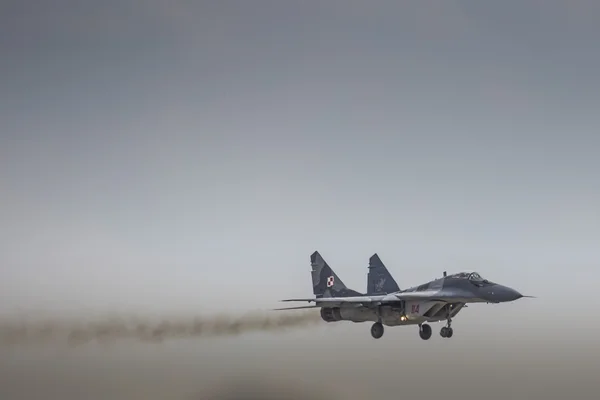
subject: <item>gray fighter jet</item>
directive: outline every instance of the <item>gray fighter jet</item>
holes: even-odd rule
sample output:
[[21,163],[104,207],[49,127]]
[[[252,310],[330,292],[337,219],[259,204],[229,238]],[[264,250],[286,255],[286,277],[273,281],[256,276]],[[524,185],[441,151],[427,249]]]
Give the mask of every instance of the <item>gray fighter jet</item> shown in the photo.
[[467,303],[501,303],[534,296],[524,296],[514,289],[484,279],[476,272],[462,272],[449,275],[444,272],[442,277],[415,287],[401,290],[377,254],[370,258],[367,285],[367,293],[363,294],[347,287],[316,250],[311,256],[312,276],[314,298],[287,299],[282,302],[314,302],[316,306],[306,306],[277,309],[284,310],[307,308],[320,308],[321,318],[326,322],[349,321],[358,323],[372,321],[371,334],[376,340],[383,336],[384,326],[418,325],[420,338],[427,340],[432,336],[432,329],[429,323],[443,321],[447,321],[440,331],[441,337],[448,338],[453,336],[452,320]]

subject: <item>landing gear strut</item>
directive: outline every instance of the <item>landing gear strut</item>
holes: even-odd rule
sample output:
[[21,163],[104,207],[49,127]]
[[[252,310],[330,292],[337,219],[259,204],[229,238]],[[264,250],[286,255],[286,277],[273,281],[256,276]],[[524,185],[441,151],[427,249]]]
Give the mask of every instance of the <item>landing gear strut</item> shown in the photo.
[[427,340],[431,337],[432,333],[432,329],[430,325],[426,324],[423,324],[419,325],[419,335],[423,340]]
[[382,323],[381,322],[377,322],[373,324],[371,328],[371,334],[373,338],[378,339],[382,337],[384,333],[384,327]]
[[444,338],[451,338],[453,335],[453,330],[451,326],[452,318],[451,320],[450,313],[450,307],[448,304],[447,324],[447,326],[442,327],[440,331],[440,336]]

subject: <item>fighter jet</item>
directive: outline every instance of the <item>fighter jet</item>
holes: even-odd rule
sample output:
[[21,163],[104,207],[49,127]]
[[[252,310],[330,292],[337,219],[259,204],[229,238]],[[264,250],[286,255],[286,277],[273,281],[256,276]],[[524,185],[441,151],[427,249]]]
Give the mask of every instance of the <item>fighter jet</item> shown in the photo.
[[401,290],[377,254],[370,258],[366,294],[362,294],[347,287],[317,251],[311,255],[313,293],[315,298],[301,298],[280,300],[284,302],[312,302],[316,305],[276,309],[283,310],[306,308],[320,308],[321,318],[327,322],[349,321],[357,323],[374,322],[371,328],[371,336],[377,340],[384,335],[384,326],[418,325],[420,338],[427,341],[433,335],[430,323],[443,321],[447,323],[440,329],[440,337],[449,338],[453,337],[452,319],[469,303],[498,303],[509,302],[526,297],[514,289],[482,278],[477,272],[461,272],[449,275],[444,272],[442,277],[417,286]]

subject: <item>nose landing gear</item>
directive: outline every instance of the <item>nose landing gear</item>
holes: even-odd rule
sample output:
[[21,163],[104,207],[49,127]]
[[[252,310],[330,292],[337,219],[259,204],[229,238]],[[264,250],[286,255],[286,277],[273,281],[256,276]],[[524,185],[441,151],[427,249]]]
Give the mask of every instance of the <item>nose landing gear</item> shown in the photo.
[[450,313],[450,306],[448,306],[447,311],[448,309],[447,318],[447,326],[442,327],[440,331],[440,336],[444,338],[451,338],[453,335],[453,330],[451,326],[452,318],[451,320]]
[[442,327],[440,331],[440,336],[444,338],[451,338],[453,335],[453,329],[450,327]]

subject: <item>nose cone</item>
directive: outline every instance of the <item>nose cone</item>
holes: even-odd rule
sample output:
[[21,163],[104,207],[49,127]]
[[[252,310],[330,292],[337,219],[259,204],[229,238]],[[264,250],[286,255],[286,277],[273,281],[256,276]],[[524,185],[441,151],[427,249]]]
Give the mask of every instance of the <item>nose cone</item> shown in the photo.
[[517,291],[509,287],[501,285],[494,285],[489,287],[486,294],[486,300],[489,300],[491,302],[510,302],[519,299],[523,297],[523,295]]

